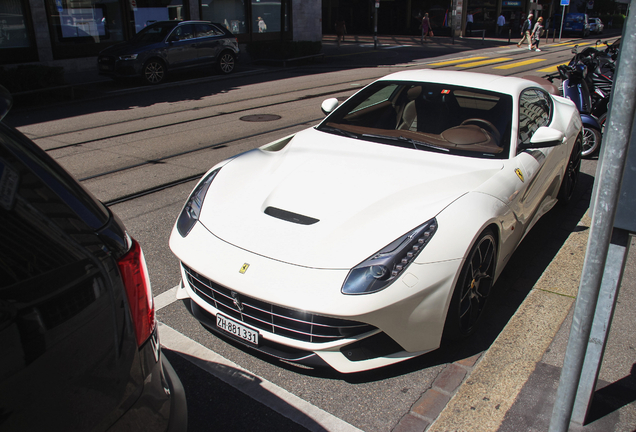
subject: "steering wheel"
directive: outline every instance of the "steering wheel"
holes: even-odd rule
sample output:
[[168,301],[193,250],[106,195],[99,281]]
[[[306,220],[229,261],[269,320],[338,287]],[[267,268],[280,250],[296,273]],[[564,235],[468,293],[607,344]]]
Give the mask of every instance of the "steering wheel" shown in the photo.
[[495,139],[497,143],[498,146],[499,144],[500,138],[500,134],[497,128],[490,122],[486,120],[478,118],[471,118],[464,121],[460,124],[461,126],[465,125],[469,123],[478,123],[481,127],[481,125],[485,125],[486,126],[488,130]]

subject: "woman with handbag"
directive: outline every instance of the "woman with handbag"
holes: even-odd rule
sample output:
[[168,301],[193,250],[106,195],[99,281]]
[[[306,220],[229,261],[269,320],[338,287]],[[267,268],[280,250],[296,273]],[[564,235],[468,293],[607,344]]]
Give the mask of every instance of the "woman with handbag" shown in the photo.
[[543,24],[543,18],[539,17],[534,27],[531,37],[532,45],[532,49],[540,52],[539,45],[541,37],[544,31]]
[[433,33],[428,13],[425,13],[421,24],[422,36],[421,40],[423,44],[426,41],[428,36],[433,37]]

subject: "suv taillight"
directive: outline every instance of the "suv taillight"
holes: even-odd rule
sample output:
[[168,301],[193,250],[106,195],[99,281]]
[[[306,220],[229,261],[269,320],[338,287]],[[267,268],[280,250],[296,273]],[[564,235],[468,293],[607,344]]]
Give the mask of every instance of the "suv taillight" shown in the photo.
[[136,338],[139,347],[151,336],[156,324],[154,304],[148,272],[143,252],[138,242],[133,239],[131,248],[118,262],[119,267],[126,290],[128,300],[130,305],[132,318],[135,326]]

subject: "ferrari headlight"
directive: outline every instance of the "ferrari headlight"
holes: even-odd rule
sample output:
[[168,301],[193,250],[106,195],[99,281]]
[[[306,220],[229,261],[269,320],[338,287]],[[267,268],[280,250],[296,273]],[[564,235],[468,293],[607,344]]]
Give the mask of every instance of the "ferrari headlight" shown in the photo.
[[347,276],[342,287],[342,294],[367,294],[376,292],[385,288],[399,277],[407,266],[414,261],[417,256],[430,240],[436,231],[437,227],[437,219],[433,218],[390,244],[352,269]]
[[182,237],[186,237],[194,225],[199,219],[200,214],[206,194],[211,183],[221,168],[219,168],[211,172],[193,191],[187,201],[177,221],[177,229]]

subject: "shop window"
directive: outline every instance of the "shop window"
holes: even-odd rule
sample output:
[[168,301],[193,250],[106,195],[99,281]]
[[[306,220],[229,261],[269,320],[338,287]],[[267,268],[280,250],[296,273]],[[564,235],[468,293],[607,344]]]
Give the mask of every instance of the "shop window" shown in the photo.
[[58,58],[68,58],[94,55],[106,46],[124,40],[123,22],[120,1],[114,0],[47,0],[47,4],[54,56]]
[[15,63],[23,61],[32,61],[37,59],[37,53],[34,41],[34,37],[31,25],[31,19],[27,12],[26,7],[20,0],[2,0],[0,3],[0,64]]
[[252,0],[253,33],[281,32],[281,0]]
[[218,23],[224,26],[234,34],[244,34],[248,32],[246,20],[246,8],[243,0],[202,0],[201,5],[202,19]]
[[147,26],[157,21],[180,20],[187,20],[186,13],[182,0],[129,0],[133,7],[133,13],[136,33],[140,31]]

